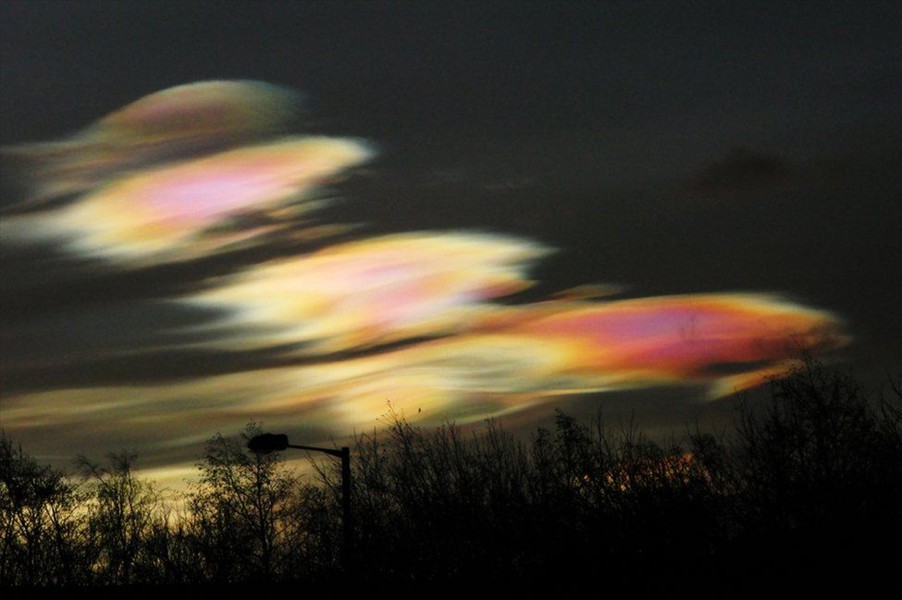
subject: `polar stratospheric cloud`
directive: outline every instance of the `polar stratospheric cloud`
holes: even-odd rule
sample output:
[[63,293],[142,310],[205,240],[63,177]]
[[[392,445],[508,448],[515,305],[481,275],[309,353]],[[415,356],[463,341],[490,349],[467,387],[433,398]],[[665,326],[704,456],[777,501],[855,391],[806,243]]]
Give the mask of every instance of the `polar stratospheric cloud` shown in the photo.
[[[62,255],[99,262],[108,272],[129,273],[242,252],[245,258],[200,278],[195,286],[157,298],[169,311],[199,311],[216,317],[181,327],[183,335],[166,348],[174,352],[217,352],[258,357],[224,372],[199,372],[189,378],[161,372],[153,379],[76,386],[51,382],[43,389],[15,389],[3,398],[3,427],[11,436],[55,438],[71,449],[81,440],[124,431],[156,473],[178,472],[198,455],[198,443],[218,431],[235,431],[252,419],[275,425],[302,421],[338,437],[376,426],[390,405],[409,419],[470,421],[520,411],[563,396],[656,386],[704,385],[711,400],[786,374],[801,352],[830,353],[846,341],[836,316],[771,294],[724,293],[610,300],[599,294],[552,294],[546,301],[516,302],[517,294],[535,285],[529,271],[554,249],[510,234],[457,230],[345,236],[347,224],[316,221],[328,196],[323,190],[375,156],[372,145],[361,140],[296,134],[298,94],[267,83],[216,81],[184,85],[145,97],[62,140],[4,148],[4,157],[18,169],[26,193],[3,219],[4,242],[49,245]],[[131,359],[151,350],[140,345],[110,350],[103,359]],[[248,252],[277,247],[282,249],[248,261]],[[587,282],[584,290],[606,288]]]

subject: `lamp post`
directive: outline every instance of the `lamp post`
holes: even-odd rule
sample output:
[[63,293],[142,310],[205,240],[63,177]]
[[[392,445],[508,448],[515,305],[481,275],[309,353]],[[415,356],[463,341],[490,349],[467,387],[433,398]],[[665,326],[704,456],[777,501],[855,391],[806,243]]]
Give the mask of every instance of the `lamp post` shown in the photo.
[[290,448],[311,451],[318,451],[341,459],[342,501],[343,535],[343,544],[342,551],[344,567],[348,570],[349,564],[351,541],[351,488],[350,455],[349,447],[343,447],[339,450],[327,448],[289,444],[287,434],[277,434],[265,433],[254,437],[249,440],[247,446],[252,452],[259,454],[268,454]]

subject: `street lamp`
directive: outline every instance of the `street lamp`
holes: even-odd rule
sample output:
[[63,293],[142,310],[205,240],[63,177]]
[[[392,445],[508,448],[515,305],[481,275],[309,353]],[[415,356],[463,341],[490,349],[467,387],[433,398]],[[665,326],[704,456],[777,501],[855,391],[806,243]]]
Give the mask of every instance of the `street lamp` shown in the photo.
[[339,450],[327,448],[289,444],[287,434],[278,434],[265,433],[251,438],[246,446],[253,452],[259,454],[268,454],[278,451],[282,451],[288,448],[321,452],[341,458],[342,499],[343,525],[343,555],[345,567],[349,566],[351,534],[351,488],[350,455],[349,447],[343,447]]

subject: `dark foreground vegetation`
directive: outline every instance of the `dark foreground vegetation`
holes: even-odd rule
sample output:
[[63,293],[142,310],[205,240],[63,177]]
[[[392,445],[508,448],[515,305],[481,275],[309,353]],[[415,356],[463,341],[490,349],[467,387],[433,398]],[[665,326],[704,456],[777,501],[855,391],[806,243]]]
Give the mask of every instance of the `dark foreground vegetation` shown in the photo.
[[521,441],[490,421],[475,435],[450,424],[427,432],[399,419],[379,437],[361,435],[352,449],[353,515],[350,544],[344,547],[338,461],[320,460],[316,477],[301,478],[279,463],[278,454],[257,456],[245,450],[246,438],[260,431],[249,425],[242,437],[210,439],[199,467],[200,480],[174,505],[151,483],[134,476],[132,454],[111,455],[103,465],[79,458],[76,478],[38,464],[4,435],[0,455],[0,585],[10,586],[232,586],[233,591],[267,585],[303,591],[305,586],[436,583],[489,591],[476,581],[523,587],[543,584],[592,590],[689,593],[704,596],[785,589],[787,581],[807,589],[827,589],[842,584],[860,592],[898,580],[902,522],[902,398],[896,381],[889,398],[875,397],[850,375],[810,361],[790,377],[772,383],[770,399],[741,406],[733,429],[722,434],[692,432],[685,447],[661,447],[631,428],[609,431],[600,423],[584,424],[558,412],[554,426]]

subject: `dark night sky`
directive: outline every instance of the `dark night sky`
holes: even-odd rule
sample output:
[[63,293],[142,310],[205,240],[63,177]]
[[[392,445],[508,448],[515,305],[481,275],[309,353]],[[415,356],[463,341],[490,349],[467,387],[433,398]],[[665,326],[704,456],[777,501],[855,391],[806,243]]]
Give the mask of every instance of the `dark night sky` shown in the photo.
[[[894,2],[31,2],[6,0],[0,4],[0,131],[3,146],[60,138],[147,94],[180,84],[213,79],[251,79],[286,86],[305,94],[301,132],[366,139],[379,151],[375,158],[333,189],[340,201],[327,209],[328,221],[364,223],[365,236],[391,232],[462,230],[516,235],[557,249],[529,271],[536,285],[513,300],[526,303],[584,284],[618,284],[624,298],[693,293],[770,292],[841,317],[853,341],[839,357],[875,383],[902,368],[902,227],[902,115],[902,4]],[[50,461],[133,445],[150,468],[192,462],[209,434],[237,432],[250,417],[285,423],[286,415],[234,411],[212,397],[192,409],[218,417],[168,443],[134,423],[178,404],[177,394],[155,405],[152,391],[137,392],[134,409],[98,406],[87,421],[52,424],[50,398],[80,398],[73,390],[153,383],[161,373],[182,383],[198,375],[223,374],[279,364],[265,351],[234,353],[171,348],[181,339],[169,332],[213,317],[164,303],[217,270],[232,268],[217,260],[124,273],[46,248],[23,248],[2,240],[1,426],[28,451]],[[637,412],[641,425],[678,429],[693,419],[725,414],[724,403],[700,404],[694,387],[597,393],[553,404],[577,411]],[[3,207],[19,202],[23,191],[4,164]],[[322,439],[350,433],[325,426],[290,431]],[[539,421],[552,411],[545,405],[525,413]]]

